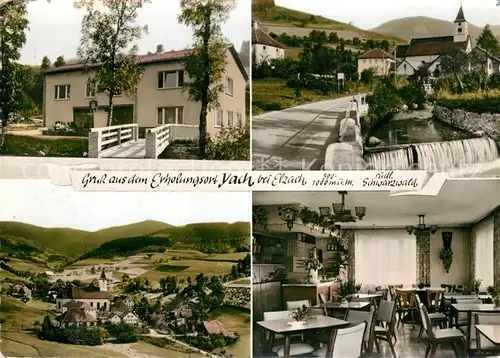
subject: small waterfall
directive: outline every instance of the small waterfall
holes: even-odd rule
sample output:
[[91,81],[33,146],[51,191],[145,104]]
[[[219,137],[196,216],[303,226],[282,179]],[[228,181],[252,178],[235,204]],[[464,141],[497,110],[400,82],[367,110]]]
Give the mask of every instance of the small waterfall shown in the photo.
[[473,164],[490,162],[498,158],[498,150],[493,139],[486,137],[472,139],[418,144],[414,145],[417,156],[418,168],[424,170],[433,172],[446,171],[457,168],[468,166]]
[[409,170],[413,168],[414,162],[412,149],[409,147],[407,148],[400,149],[368,154],[370,155],[365,156],[365,168],[368,170]]
[[499,154],[495,141],[488,137],[482,137],[480,138],[439,142],[415,144],[407,148],[392,150],[376,153],[372,153],[365,156],[365,168],[376,170],[406,170],[415,169],[426,170],[430,172],[448,171],[454,169],[469,166],[473,164],[490,162],[498,159]]

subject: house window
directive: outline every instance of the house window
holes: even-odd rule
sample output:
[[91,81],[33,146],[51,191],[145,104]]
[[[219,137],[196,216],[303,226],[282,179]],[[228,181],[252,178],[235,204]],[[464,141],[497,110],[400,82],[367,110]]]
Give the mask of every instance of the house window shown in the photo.
[[58,302],[58,309],[61,309],[61,302]]
[[215,117],[214,126],[217,127],[221,127],[222,125],[222,111],[218,110],[216,111],[215,112]]
[[86,85],[85,98],[95,98],[96,94],[96,88],[95,83],[87,83]]
[[93,307],[93,302],[90,302],[90,306]]
[[184,70],[176,70],[174,71],[166,71],[158,72],[158,89],[162,89],[177,88],[184,86]]
[[69,99],[70,97],[70,85],[56,85],[54,88],[54,99],[59,100],[65,99]]
[[160,107],[162,108],[158,108],[158,124],[162,125],[163,124],[183,124],[183,107]]
[[242,117],[241,113],[237,113],[236,115],[237,119],[237,125],[241,127],[242,125]]
[[233,79],[229,77],[226,76],[225,81],[225,93],[228,95],[233,96]]
[[263,46],[263,49],[266,50],[266,46]]
[[407,69],[407,65],[405,63],[404,66],[403,65],[404,68],[405,73]]
[[100,309],[100,302],[97,302],[97,309]]
[[233,111],[227,111],[227,126],[229,127],[233,127],[234,125],[234,116]]
[[105,301],[103,304],[103,307],[105,310],[107,305]]
[[458,28],[458,33],[462,33],[462,28]]

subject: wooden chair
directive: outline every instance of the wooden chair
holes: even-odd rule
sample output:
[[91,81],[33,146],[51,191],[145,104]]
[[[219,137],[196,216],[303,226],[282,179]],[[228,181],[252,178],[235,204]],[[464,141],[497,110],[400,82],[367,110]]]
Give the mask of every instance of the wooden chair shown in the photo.
[[[367,322],[363,322],[355,326],[337,330],[334,345],[333,354],[329,358],[357,358],[361,356],[365,332],[367,328]],[[327,348],[323,347],[313,352],[313,357],[325,357]]]
[[[290,343],[290,356],[298,356],[307,354],[311,354],[315,348],[305,343],[300,342],[298,343]],[[291,318],[289,311],[275,311],[271,312],[264,312],[263,317],[264,317],[264,321],[268,320],[272,320],[287,319]],[[264,341],[268,343],[268,350],[280,356],[284,356],[284,345],[282,344],[277,346],[273,346],[274,342],[270,340],[269,334],[267,331],[265,337]],[[284,335],[276,334],[273,339],[284,339]],[[294,338],[298,337],[302,340],[302,333],[297,335],[293,335],[289,338]]]
[[319,305],[323,310],[325,316],[328,316],[327,308],[326,308],[325,304],[328,302],[325,297],[324,293],[318,293],[318,299]]
[[460,357],[462,352],[464,357],[466,356],[465,351],[460,351],[458,343],[462,344],[465,349],[466,344],[465,337],[461,331],[455,328],[450,328],[433,330],[431,322],[429,318],[428,312],[426,308],[423,304],[420,304],[420,310],[421,318],[424,328],[427,333],[428,337],[428,342],[425,355],[425,358],[429,357],[434,357],[437,349],[443,344],[451,344],[457,357]]
[[374,317],[376,312],[374,307],[372,306],[370,312],[364,311],[350,310],[347,315],[346,320],[352,325],[356,325],[363,322],[367,322],[367,327],[365,331],[363,342],[363,346],[362,351],[365,355],[370,356],[373,350],[374,335],[375,321]]
[[428,312],[431,313],[437,312],[441,307],[442,303],[443,295],[444,295],[443,291],[439,290],[426,290],[428,307]]
[[386,342],[389,344],[393,357],[396,358],[397,356],[395,351],[394,346],[397,340],[395,332],[396,318],[396,301],[381,301],[379,309],[377,313],[377,319],[381,321],[386,323],[385,327],[377,326],[375,328],[375,340],[374,340],[378,353],[380,353],[380,348],[379,341],[381,340]]
[[293,310],[295,310],[304,306],[309,307],[311,307],[311,304],[309,300],[299,300],[295,301],[287,301],[286,304],[286,308],[288,311]]
[[[466,312],[458,312],[457,316],[455,316],[455,319],[454,326],[458,328],[465,327],[464,330],[468,329],[467,326],[469,324],[468,319],[468,313]],[[466,300],[460,301],[461,303],[472,304],[482,304],[482,300],[478,299],[468,299]]]
[[416,291],[403,291],[396,289],[396,299],[398,318],[397,328],[399,328],[399,324],[404,321],[403,319],[407,314],[411,314],[412,324],[413,328],[415,328],[415,320],[414,313],[416,313],[417,309],[415,301]]
[[[445,328],[447,327],[448,319],[443,313],[435,312],[437,313],[429,313],[428,315],[432,326],[433,328],[436,324],[441,328]],[[422,315],[420,311],[420,306],[422,303],[418,295],[416,295],[415,298],[420,317],[422,317]],[[421,326],[417,340],[418,341],[420,341],[422,337],[424,330],[424,326],[423,322],[421,322]]]
[[396,296],[396,289],[401,288],[402,288],[405,286],[402,284],[398,285],[388,285],[388,292],[389,290],[390,298],[391,300],[395,300]]

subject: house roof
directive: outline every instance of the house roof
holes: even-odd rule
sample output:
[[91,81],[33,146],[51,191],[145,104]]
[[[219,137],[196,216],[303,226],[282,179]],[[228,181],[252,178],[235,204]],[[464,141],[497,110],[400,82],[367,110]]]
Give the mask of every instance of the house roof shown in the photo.
[[209,321],[204,321],[203,324],[208,334],[221,335],[228,336],[232,336],[232,334],[228,333],[224,328],[221,323],[217,320],[213,320]]
[[252,29],[252,44],[257,44],[275,47],[277,48],[284,49],[286,48],[282,43],[278,41],[273,38],[268,34],[257,26],[253,26]]
[[397,46],[396,55],[398,58],[405,57],[420,56],[437,55],[441,55],[456,51],[465,51],[470,40],[470,37],[466,41],[456,42],[454,40],[454,36],[442,36],[438,37],[428,37],[412,39],[409,45]]
[[500,58],[493,55],[486,50],[478,46],[476,46],[473,50],[473,52],[476,51],[482,52],[484,54],[490,59],[500,63]]
[[130,310],[125,304],[122,300],[121,302],[117,302],[112,305],[111,304],[110,311],[119,314],[125,313],[129,313],[130,311]]
[[87,291],[76,286],[72,286],[61,290],[57,297],[57,298],[62,299],[109,299],[109,291]]
[[[143,65],[166,62],[181,61],[189,54],[193,53],[193,49],[187,49],[185,50],[180,50],[154,53],[150,53],[143,55],[139,55],[135,56],[136,62],[138,64]],[[99,67],[99,64],[88,65],[81,61],[79,62],[57,67],[52,67],[43,71],[46,75],[58,73],[77,71],[82,71],[86,68],[94,68]],[[228,47],[245,79],[248,80],[248,75],[233,44],[227,46]]]
[[87,315],[83,309],[78,309],[80,310],[68,310],[56,318],[59,322],[64,323],[80,323],[91,322],[96,321],[96,317],[92,315]]
[[461,5],[456,17],[455,22],[466,22],[465,16],[464,15],[463,6]]
[[360,59],[377,59],[384,58],[395,59],[393,54],[390,53],[384,50],[379,48],[375,48],[366,52],[359,56]]

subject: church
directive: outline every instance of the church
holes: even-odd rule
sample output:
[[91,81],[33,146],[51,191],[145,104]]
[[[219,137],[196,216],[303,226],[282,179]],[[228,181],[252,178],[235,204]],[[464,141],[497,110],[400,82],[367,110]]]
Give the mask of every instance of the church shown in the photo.
[[442,56],[455,51],[462,51],[468,54],[472,51],[472,45],[471,38],[468,31],[468,23],[465,17],[462,4],[454,21],[454,34],[448,36],[413,38],[408,45],[401,45],[396,48],[397,74],[410,76],[414,74],[419,67],[423,65],[428,67],[429,73],[433,74],[439,67],[440,59]]
[[67,304],[72,301],[85,304],[89,307],[96,310],[109,311],[110,301],[110,294],[108,290],[108,280],[106,277],[105,272],[103,269],[101,275],[98,281],[98,287],[89,287],[85,289],[76,286],[72,286],[62,289],[56,297],[56,310],[59,312],[64,312],[68,309]]

